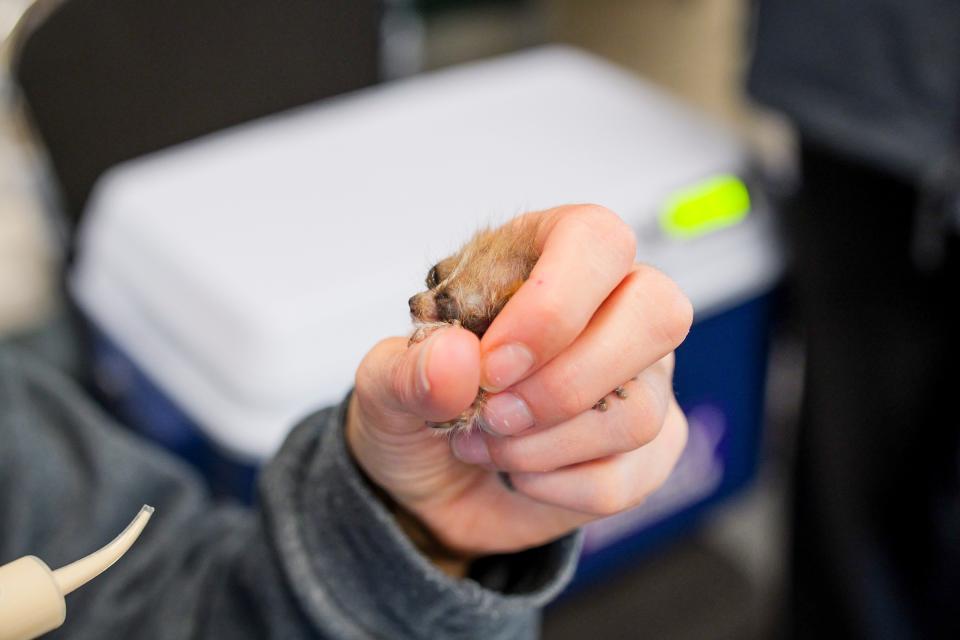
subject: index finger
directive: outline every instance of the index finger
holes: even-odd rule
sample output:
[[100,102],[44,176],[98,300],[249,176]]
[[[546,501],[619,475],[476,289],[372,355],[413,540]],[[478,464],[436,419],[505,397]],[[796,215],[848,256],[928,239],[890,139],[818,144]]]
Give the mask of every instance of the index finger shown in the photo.
[[572,343],[582,331],[601,304],[631,270],[636,254],[636,239],[632,229],[610,210],[597,205],[570,205],[526,215],[522,221],[537,224],[536,243],[540,256],[529,277],[508,302],[485,333],[481,343],[483,389],[494,392],[505,389],[538,369]]

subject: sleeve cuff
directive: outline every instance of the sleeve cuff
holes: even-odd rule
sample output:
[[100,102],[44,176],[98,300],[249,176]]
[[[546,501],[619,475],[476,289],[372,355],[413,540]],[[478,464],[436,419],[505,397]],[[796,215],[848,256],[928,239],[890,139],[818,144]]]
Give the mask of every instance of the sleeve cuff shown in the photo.
[[292,589],[308,617],[334,637],[475,638],[510,638],[534,635],[538,609],[555,597],[571,579],[580,547],[580,535],[572,534],[552,543],[514,555],[491,558],[482,581],[501,590],[485,587],[473,579],[454,580],[443,573],[416,549],[399,528],[391,515],[373,494],[348,454],[343,430],[347,403],[323,410],[306,419],[291,434],[277,456],[263,471],[260,490],[268,534],[272,539]]

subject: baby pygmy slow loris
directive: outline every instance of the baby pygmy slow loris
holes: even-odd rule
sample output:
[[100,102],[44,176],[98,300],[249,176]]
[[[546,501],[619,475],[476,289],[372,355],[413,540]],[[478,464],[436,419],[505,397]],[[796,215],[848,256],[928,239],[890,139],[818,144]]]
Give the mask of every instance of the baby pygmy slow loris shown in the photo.
[[[422,341],[437,329],[451,324],[464,327],[481,339],[487,329],[512,296],[528,278],[540,254],[536,243],[537,225],[521,218],[499,228],[480,230],[457,252],[434,265],[426,275],[426,290],[409,298],[409,308],[416,327],[410,339],[410,345]],[[433,428],[446,433],[478,427],[487,430],[480,414],[488,393],[480,389],[472,405],[458,417],[448,422],[428,424]],[[594,405],[594,409],[606,411],[607,405],[605,397]],[[619,397],[624,399],[628,395],[622,386],[613,391]]]

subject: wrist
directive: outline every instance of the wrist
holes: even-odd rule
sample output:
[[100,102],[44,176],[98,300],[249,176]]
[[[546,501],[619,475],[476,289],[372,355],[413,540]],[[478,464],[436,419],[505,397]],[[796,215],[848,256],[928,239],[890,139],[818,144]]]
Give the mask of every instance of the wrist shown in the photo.
[[393,516],[400,529],[419,551],[426,557],[438,568],[449,576],[458,579],[464,578],[468,573],[473,557],[453,550],[442,543],[420,519],[397,502],[381,487],[370,482],[373,490],[381,502]]
[[369,450],[369,437],[359,417],[359,411],[355,392],[350,399],[345,428],[345,438],[349,457],[370,490],[393,517],[397,525],[414,546],[439,569],[449,576],[459,579],[466,576],[474,556],[454,550],[443,544],[423,521],[399,502],[377,479],[376,466],[362,453]]

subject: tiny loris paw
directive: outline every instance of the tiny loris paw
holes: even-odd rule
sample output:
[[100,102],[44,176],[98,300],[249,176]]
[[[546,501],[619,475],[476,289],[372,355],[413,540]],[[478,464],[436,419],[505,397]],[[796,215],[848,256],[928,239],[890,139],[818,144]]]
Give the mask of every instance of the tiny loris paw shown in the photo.
[[475,429],[480,429],[487,430],[484,424],[481,414],[483,406],[488,394],[481,389],[470,407],[456,418],[452,420],[444,422],[427,422],[427,425],[436,433],[440,435],[453,435],[459,432],[469,432]]
[[451,326],[451,324],[458,324],[460,323],[437,322],[418,322],[408,341],[408,347],[414,344],[421,342],[430,336],[435,331],[443,327]]
[[[610,408],[606,396],[598,401],[593,405],[593,409],[603,412]],[[626,399],[629,395],[626,389],[625,390],[626,382],[625,384],[617,387],[611,393],[620,399]],[[632,380],[637,380],[635,376]]]

